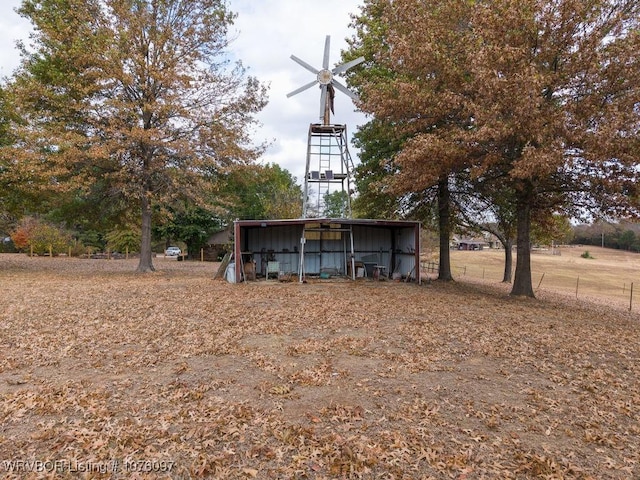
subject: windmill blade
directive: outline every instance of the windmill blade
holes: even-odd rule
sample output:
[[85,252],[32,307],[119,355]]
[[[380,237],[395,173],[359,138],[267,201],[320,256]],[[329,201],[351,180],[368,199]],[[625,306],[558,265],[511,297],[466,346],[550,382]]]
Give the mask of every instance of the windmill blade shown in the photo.
[[327,35],[325,40],[325,44],[323,62],[323,69],[327,69],[329,68],[329,64],[330,44],[330,37],[331,36]]
[[327,85],[321,85],[321,89],[320,110],[320,119],[324,119],[326,106],[327,94]]
[[348,89],[343,85],[334,79],[331,84],[338,90],[345,94],[351,98],[356,101],[359,101],[359,96],[353,92]]
[[288,98],[299,93],[312,87],[317,84],[317,80],[315,80],[287,94],[286,97]]
[[361,57],[345,63],[336,67],[331,72],[335,75],[342,73],[351,68],[365,61],[365,57],[361,56]]
[[316,75],[315,80],[296,89],[286,95],[287,97],[291,97],[310,88],[318,83],[321,91],[320,106],[320,120],[327,126],[330,122],[331,114],[334,113],[334,104],[335,90],[338,90],[346,95],[355,101],[359,101],[358,95],[352,92],[334,78],[336,74],[342,73],[366,60],[363,56],[340,65],[336,66],[333,70],[329,69],[330,45],[330,35],[325,36],[325,44],[323,56],[322,69],[317,69],[294,55],[291,55],[290,58],[304,68]]
[[303,67],[308,70],[317,75],[319,71],[319,70],[313,67],[299,58],[292,54],[290,58]]

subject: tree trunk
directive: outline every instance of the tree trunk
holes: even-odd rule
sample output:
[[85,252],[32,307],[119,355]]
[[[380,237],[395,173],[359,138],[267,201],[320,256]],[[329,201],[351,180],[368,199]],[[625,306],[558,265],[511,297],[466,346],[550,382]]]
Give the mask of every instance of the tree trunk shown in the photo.
[[503,244],[505,251],[505,258],[503,278],[502,283],[512,283],[512,275],[513,257],[512,252],[513,242],[509,237]]
[[450,261],[450,221],[451,209],[450,194],[448,180],[448,176],[441,177],[438,183],[438,198],[439,244],[439,274],[438,279],[448,281],[453,280]]
[[515,277],[511,293],[514,296],[526,296],[535,298],[532,286],[531,269],[530,226],[531,228],[531,195],[525,193],[519,195],[517,207],[517,252]]
[[151,204],[147,196],[143,195],[141,203],[141,217],[142,229],[141,236],[140,257],[137,272],[145,273],[155,271],[152,261],[151,240],[151,221],[152,213]]

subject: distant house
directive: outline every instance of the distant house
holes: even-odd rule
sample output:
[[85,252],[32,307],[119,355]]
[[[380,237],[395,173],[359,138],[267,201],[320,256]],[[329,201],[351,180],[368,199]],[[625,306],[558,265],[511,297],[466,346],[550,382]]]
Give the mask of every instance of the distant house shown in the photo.
[[208,239],[207,244],[204,248],[204,259],[207,261],[211,261],[215,262],[220,260],[226,252],[231,252],[233,247],[233,228],[230,226],[222,230],[215,233]]
[[484,239],[470,238],[463,238],[454,236],[452,243],[453,248],[460,250],[482,250],[490,245]]

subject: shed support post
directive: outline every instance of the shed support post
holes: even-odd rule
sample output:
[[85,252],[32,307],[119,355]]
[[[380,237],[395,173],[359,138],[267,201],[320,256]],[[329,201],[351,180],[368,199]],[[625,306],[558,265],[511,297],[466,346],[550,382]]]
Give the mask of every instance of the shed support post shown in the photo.
[[350,239],[350,247],[351,253],[350,258],[351,266],[352,280],[355,280],[356,276],[355,267],[355,255],[354,246],[353,229],[353,225],[350,225],[349,229]]

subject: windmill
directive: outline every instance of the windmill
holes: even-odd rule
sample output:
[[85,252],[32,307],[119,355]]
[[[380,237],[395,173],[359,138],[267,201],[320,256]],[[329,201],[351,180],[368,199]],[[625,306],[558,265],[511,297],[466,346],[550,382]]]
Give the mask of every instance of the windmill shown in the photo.
[[334,113],[333,108],[335,90],[340,91],[354,100],[358,102],[358,96],[336,80],[335,76],[345,72],[349,69],[363,62],[365,58],[361,57],[337,66],[333,69],[329,69],[330,40],[330,36],[327,35],[325,41],[322,69],[317,69],[294,55],[291,55],[291,59],[309,71],[316,75],[316,79],[301,87],[287,94],[288,98],[319,84],[321,89],[320,108],[320,114],[319,118],[324,125],[330,125],[330,113]]
[[[326,216],[327,209],[321,209],[323,193],[330,194],[332,188],[340,187],[346,198],[346,206],[339,216],[351,219],[351,174],[353,166],[347,145],[347,125],[331,124],[331,116],[336,89],[357,102],[358,96],[336,80],[335,76],[345,72],[351,68],[364,62],[364,57],[357,58],[329,70],[329,47],[332,39],[328,34],[324,42],[324,52],[321,69],[317,69],[292,54],[291,59],[315,75],[314,80],[288,94],[287,97],[291,97],[316,85],[320,85],[320,123],[312,123],[309,127],[309,138],[307,146],[307,166],[304,177],[304,193],[302,207],[302,217]],[[308,265],[322,270],[323,260],[322,255],[305,258],[305,247],[307,239],[318,244],[312,247],[320,249],[324,237],[322,232],[312,228],[308,230],[305,225],[300,240],[300,266],[298,270],[301,283]],[[325,242],[346,242],[349,238],[351,248],[351,271],[355,273],[355,263],[353,251],[353,234],[352,227],[338,231],[327,232]],[[317,185],[315,207],[310,196],[309,183]],[[346,249],[346,243],[342,246]],[[338,158],[340,162],[336,165]]]
[[[320,123],[311,124],[309,128],[303,203],[303,219],[321,215],[323,199],[322,195],[332,193],[331,189],[341,188],[346,194],[346,211],[340,216],[351,217],[350,183],[353,166],[347,145],[346,125],[332,124],[330,116],[334,111],[334,99],[336,89],[357,102],[358,96],[336,80],[336,76],[361,63],[366,59],[361,57],[329,69],[330,36],[326,36],[322,66],[321,70],[317,69],[294,55],[290,58],[316,76],[314,80],[289,93],[286,97],[291,97],[316,85],[320,86]],[[315,203],[310,197],[309,183],[317,185]],[[340,164],[335,163],[339,158]]]

